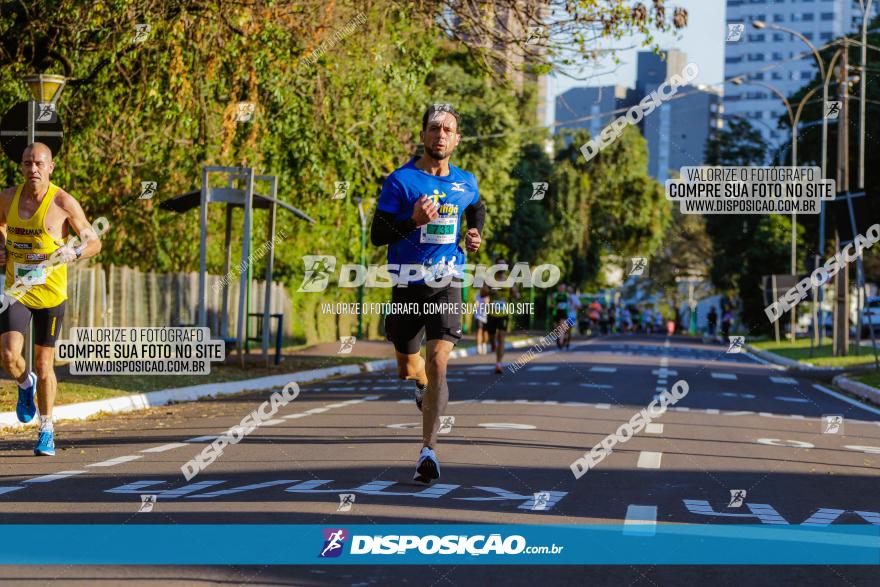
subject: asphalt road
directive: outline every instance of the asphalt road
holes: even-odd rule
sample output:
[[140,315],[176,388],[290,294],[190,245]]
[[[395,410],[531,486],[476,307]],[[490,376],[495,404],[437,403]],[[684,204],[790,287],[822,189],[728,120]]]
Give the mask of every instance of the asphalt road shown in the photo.
[[[489,356],[452,360],[449,372],[451,429],[440,437],[441,480],[429,490],[411,481],[420,445],[419,414],[409,397],[410,384],[397,381],[390,372],[367,373],[302,386],[300,396],[187,484],[179,467],[267,398],[270,391],[171,406],[57,427],[58,455],[52,459],[32,456],[34,430],[5,437],[0,445],[0,521],[4,523],[174,523],[309,524],[518,523],[533,524],[640,523],[880,524],[880,410],[848,399],[808,379],[793,376],[721,346],[662,336],[627,336],[575,341],[570,351],[546,350],[518,371],[495,376]],[[10,583],[131,584],[364,585],[533,585],[538,581],[561,585],[641,585],[751,584],[876,585],[876,568],[819,565],[800,567],[595,567],[191,566],[21,566],[0,567],[0,579]],[[650,427],[616,449],[593,470],[576,480],[569,464],[651,402],[653,394],[681,379],[688,383],[689,393]],[[340,511],[340,493],[356,495],[350,511]],[[144,494],[157,496],[152,511],[140,512]],[[731,508],[731,491],[744,490],[743,504]],[[536,492],[548,503],[535,510]],[[48,538],[44,548],[65,548]],[[514,362],[521,350],[505,357]]]

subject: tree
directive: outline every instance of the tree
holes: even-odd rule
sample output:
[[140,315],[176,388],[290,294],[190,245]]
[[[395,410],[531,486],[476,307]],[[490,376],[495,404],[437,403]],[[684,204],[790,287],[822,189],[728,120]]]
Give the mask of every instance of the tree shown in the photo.
[[661,245],[658,250],[651,258],[649,266],[649,289],[663,293],[670,308],[678,308],[681,302],[677,278],[687,276],[709,276],[713,259],[713,244],[706,230],[706,220],[702,215],[682,214],[673,207],[672,217]]
[[[791,223],[789,217],[782,215],[705,215],[706,231],[713,245],[712,267],[709,275],[716,288],[727,295],[739,297],[742,301],[741,321],[751,331],[767,331],[770,327],[763,310],[765,306],[761,286],[762,275],[789,273],[790,269],[790,245]],[[716,132],[707,143],[706,160],[709,165],[746,166],[763,164],[768,146],[759,133],[747,120],[734,119],[729,129]],[[803,234],[803,226],[799,225],[799,234]]]

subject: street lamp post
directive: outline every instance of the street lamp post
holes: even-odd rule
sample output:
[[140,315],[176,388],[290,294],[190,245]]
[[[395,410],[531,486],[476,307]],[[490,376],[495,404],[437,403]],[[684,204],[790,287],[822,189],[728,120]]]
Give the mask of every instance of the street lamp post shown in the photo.
[[[759,20],[752,23],[755,28],[760,29],[766,28],[788,33],[798,38],[807,45],[814,57],[819,68],[823,84],[822,121],[821,167],[822,180],[826,178],[828,122],[824,110],[828,100],[828,83],[834,62],[839,54],[839,50],[833,57],[831,65],[826,69],[824,61],[817,49],[804,35],[799,32],[789,28]],[[820,217],[819,254],[824,256],[825,210],[825,202],[823,199],[820,203]],[[818,342],[821,346],[822,328],[824,313],[820,307],[824,297],[820,287],[819,294],[819,319],[820,325]]]
[[865,165],[865,147],[866,125],[866,83],[867,37],[868,16],[871,12],[872,0],[867,0],[862,16],[860,65],[861,69],[860,74],[860,118],[859,155],[858,186],[860,190],[864,189]]

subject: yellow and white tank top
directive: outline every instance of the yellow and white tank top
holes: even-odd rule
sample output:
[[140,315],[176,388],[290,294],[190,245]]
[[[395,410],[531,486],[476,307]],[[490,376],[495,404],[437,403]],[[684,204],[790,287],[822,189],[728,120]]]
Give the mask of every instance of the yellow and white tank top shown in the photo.
[[48,190],[34,214],[28,220],[19,217],[19,201],[24,185],[18,187],[7,215],[7,229],[6,252],[7,257],[5,287],[8,292],[18,278],[21,282],[19,289],[25,293],[14,296],[18,301],[29,308],[38,309],[57,306],[67,299],[67,268],[65,264],[59,264],[51,268],[47,267],[47,261],[54,252],[64,244],[62,240],[57,240],[47,232],[45,225],[45,216],[59,188],[51,182]]

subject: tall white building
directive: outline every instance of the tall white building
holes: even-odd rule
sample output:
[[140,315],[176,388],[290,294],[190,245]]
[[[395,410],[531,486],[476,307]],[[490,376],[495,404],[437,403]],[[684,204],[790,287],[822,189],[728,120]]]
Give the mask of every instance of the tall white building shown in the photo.
[[[742,23],[744,27],[740,41],[728,40],[725,45],[725,80],[739,75],[774,86],[788,98],[816,75],[818,67],[806,44],[800,39],[786,32],[772,29],[773,24],[800,32],[818,49],[844,35],[860,29],[862,14],[858,0],[727,0],[727,25]],[[724,88],[724,119],[739,117],[748,119],[774,149],[790,139],[789,131],[777,129],[777,119],[785,114],[785,108],[780,98],[764,87],[749,84],[736,85],[729,83]],[[768,26],[762,30],[752,27],[752,21],[764,21]],[[880,6],[880,1],[874,0],[871,12],[876,15]]]

